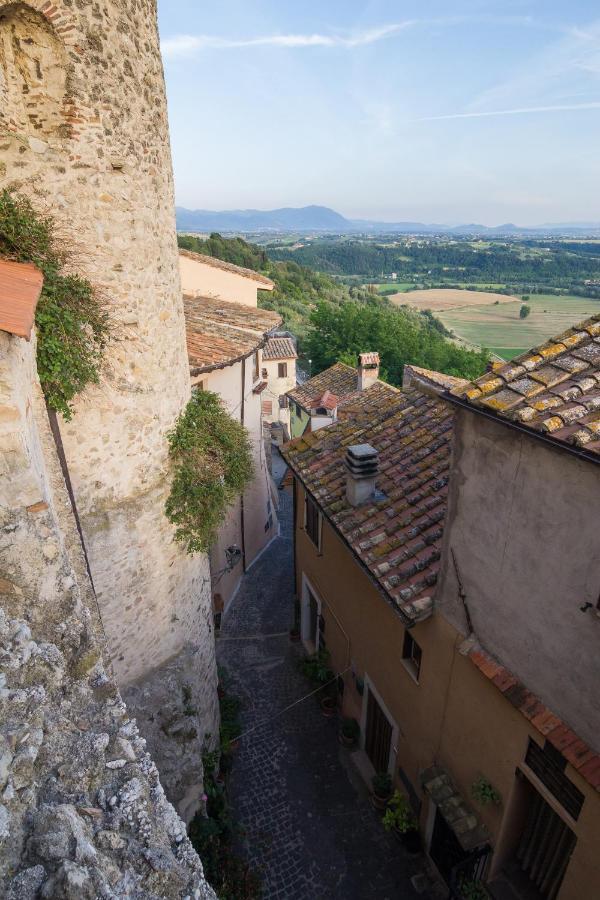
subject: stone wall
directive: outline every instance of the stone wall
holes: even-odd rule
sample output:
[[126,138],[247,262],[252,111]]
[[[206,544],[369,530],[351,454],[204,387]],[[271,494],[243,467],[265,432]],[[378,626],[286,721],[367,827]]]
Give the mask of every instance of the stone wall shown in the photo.
[[[165,95],[157,32],[155,0],[104,0],[100,3],[63,1],[19,3],[0,1],[0,187],[11,186],[29,195],[38,210],[53,212],[62,244],[72,253],[72,267],[90,278],[108,300],[116,331],[100,384],[79,397],[72,422],[59,422],[66,457],[115,674],[147,731],[169,796],[187,817],[193,810],[193,783],[183,784],[179,772],[186,757],[191,763],[186,774],[197,773],[196,796],[200,791],[200,751],[205,731],[217,733],[216,674],[210,613],[210,578],[206,556],[188,557],[174,542],[163,509],[168,487],[167,432],[190,395],[175,232],[172,177]],[[158,705],[173,725],[187,717],[184,709],[196,709],[194,729],[183,728],[189,739],[168,739],[169,728],[157,731],[150,719]],[[166,697],[161,673],[168,671],[174,690]]]
[[0,897],[23,900],[35,897],[80,900],[99,898],[215,898],[203,875],[201,863],[186,837],[184,824],[166,799],[157,770],[102,658],[104,646],[100,621],[77,529],[56,453],[35,368],[35,346],[0,331]]

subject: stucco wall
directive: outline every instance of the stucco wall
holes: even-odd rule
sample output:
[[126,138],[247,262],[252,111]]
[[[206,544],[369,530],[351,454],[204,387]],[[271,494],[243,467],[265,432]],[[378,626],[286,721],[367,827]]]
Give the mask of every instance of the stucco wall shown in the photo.
[[180,254],[179,262],[182,287],[185,293],[196,294],[200,296],[213,297],[227,301],[257,307],[257,291],[259,287],[259,282],[237,274],[225,271]]
[[185,834],[185,825],[167,802],[153,762],[103,660],[105,644],[80,541],[50,429],[35,366],[35,334],[32,343],[0,333],[0,653],[3,673],[0,680],[0,845],[0,896],[13,898],[121,896],[125,885],[134,884],[139,895],[178,898],[187,895],[216,900],[203,876],[202,867]]
[[[226,565],[225,549],[233,544],[245,549],[245,564],[247,569],[277,532],[278,526],[276,514],[271,502],[271,481],[267,466],[262,431],[261,394],[253,394],[254,378],[253,355],[229,366],[196,376],[192,379],[193,383],[201,381],[205,389],[218,394],[233,417],[240,422],[242,417],[242,379],[244,384],[243,397],[243,423],[249,434],[254,464],[254,478],[244,493],[243,502],[244,536],[242,540],[242,517],[240,501],[236,501],[230,509],[211,551],[213,575]],[[213,586],[213,592],[221,595],[226,609],[237,590],[245,569],[240,562],[231,572],[216,577]],[[269,504],[271,504],[271,526],[265,530],[269,520]],[[263,367],[261,350],[259,354],[259,372]]]
[[[72,267],[90,278],[108,300],[116,330],[99,386],[90,388],[77,400],[74,419],[60,428],[115,671],[121,687],[136,685],[181,652],[182,660],[190,653],[203,663],[193,675],[194,700],[204,727],[214,734],[217,729],[215,695],[216,675],[212,635],[205,627],[211,599],[207,558],[189,558],[172,540],[173,530],[162,512],[169,486],[166,433],[189,397],[189,379],[175,231],[172,176],[165,97],[154,0],[114,0],[97,4],[47,3],[15,4],[0,0],[0,92],[0,187],[13,186],[28,194],[37,208],[54,214],[61,243],[73,253]],[[199,733],[190,753],[199,756],[203,734]]]
[[464,632],[465,620],[449,551],[454,551],[477,639],[595,749],[599,749],[597,686],[600,679],[600,622],[593,610],[587,613],[579,611],[584,602],[596,604],[600,587],[598,567],[600,556],[600,471],[598,467],[465,410],[457,413],[453,461],[443,566],[444,576],[437,596],[441,611]]
[[[263,393],[262,399],[272,401],[272,414],[264,413],[263,418],[267,423],[280,422],[290,427],[290,408],[280,408],[278,399],[296,386],[296,359],[290,360],[262,360],[262,366],[267,372],[268,386]],[[287,366],[287,376],[282,378],[278,377],[278,367],[280,362],[285,362]]]
[[[392,746],[392,771],[397,778],[398,765],[403,768],[417,794],[424,800],[421,824],[425,828],[429,802],[420,789],[419,773],[436,762],[450,773],[463,797],[486,827],[495,853],[490,871],[495,874],[513,854],[520,823],[515,811],[520,783],[514,774],[518,766],[527,771],[524,762],[529,736],[541,744],[544,739],[459,650],[465,637],[439,613],[410,630],[423,652],[418,684],[403,666],[401,658],[405,630],[397,614],[375,588],[352,555],[327,522],[323,522],[321,548],[319,552],[303,530],[304,491],[298,485],[296,524],[297,592],[302,601],[305,578],[320,601],[325,624],[325,639],[334,671],[341,672],[350,664],[353,670],[344,675],[343,713],[364,723],[366,690],[361,697],[353,674],[372,683],[397,728]],[[569,764],[565,774],[586,797],[579,820],[574,823],[548,791],[533,778],[532,783],[575,833],[578,840],[559,894],[560,900],[580,900],[600,893],[600,865],[596,849],[600,834],[600,795],[590,787]],[[501,806],[483,806],[472,800],[471,785],[481,775],[488,779],[502,796]]]
[[298,437],[303,434],[305,428],[310,417],[304,410],[292,401],[290,401],[290,430],[292,438]]

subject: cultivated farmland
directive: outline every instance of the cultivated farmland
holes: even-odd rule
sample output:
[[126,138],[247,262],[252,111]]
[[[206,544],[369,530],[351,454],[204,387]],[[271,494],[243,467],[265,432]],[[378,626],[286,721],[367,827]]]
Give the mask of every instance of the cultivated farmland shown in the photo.
[[466,307],[476,307],[487,305],[502,304],[520,302],[519,297],[487,292],[456,289],[428,289],[426,290],[418,290],[392,295],[388,297],[395,305],[402,305],[407,304],[419,310],[431,310],[432,312],[450,310]]

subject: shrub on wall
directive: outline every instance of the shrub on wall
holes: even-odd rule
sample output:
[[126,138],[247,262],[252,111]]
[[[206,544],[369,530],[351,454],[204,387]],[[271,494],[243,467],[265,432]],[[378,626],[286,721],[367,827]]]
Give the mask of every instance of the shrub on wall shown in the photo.
[[37,367],[42,388],[49,406],[58,411],[68,420],[72,415],[72,399],[90,383],[97,383],[104,349],[110,334],[110,325],[106,309],[90,282],[75,274],[65,274],[63,270],[69,258],[67,251],[58,246],[53,218],[36,214],[28,199],[4,189],[0,194],[0,258],[32,263],[40,269],[44,276],[44,282],[35,317],[37,336]]
[[208,550],[214,541],[229,506],[244,490],[254,474],[249,436],[243,426],[229,415],[217,395],[211,392],[196,390],[168,436],[170,457],[174,468],[171,490],[165,506],[166,515],[176,528],[175,539],[184,544],[189,553]]

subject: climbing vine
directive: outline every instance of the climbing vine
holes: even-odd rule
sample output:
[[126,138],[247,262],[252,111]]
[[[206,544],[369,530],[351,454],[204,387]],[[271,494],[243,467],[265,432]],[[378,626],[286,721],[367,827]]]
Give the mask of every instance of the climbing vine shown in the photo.
[[62,413],[67,420],[72,417],[72,399],[90,383],[97,383],[104,351],[111,329],[106,307],[89,281],[75,274],[65,274],[64,270],[70,255],[59,246],[55,233],[55,223],[51,217],[36,213],[28,199],[4,189],[0,194],[0,258],[35,264],[44,275],[44,282],[35,317],[37,336],[37,367],[42,388],[49,406]]
[[197,390],[193,395],[168,436],[170,458],[173,464],[173,478],[170,493],[165,506],[166,515],[176,527],[175,539],[185,545],[188,552],[207,551],[213,542],[230,504],[243,492],[253,475],[252,455],[249,437],[243,426],[229,415],[216,394]]

